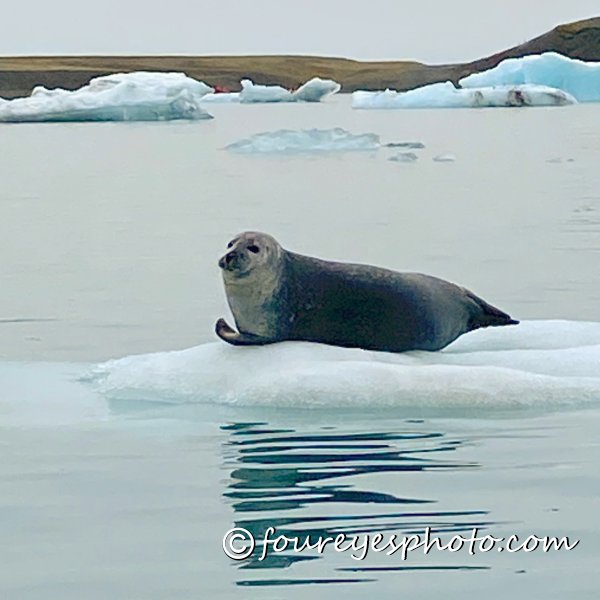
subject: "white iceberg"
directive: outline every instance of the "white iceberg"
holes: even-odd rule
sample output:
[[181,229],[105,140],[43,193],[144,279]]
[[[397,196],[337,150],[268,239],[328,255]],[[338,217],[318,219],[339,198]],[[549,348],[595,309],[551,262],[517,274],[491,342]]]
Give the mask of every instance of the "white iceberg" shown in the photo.
[[532,55],[519,58],[506,59],[493,68],[482,72],[470,75],[460,80],[460,85],[465,88],[475,88],[483,86],[514,85],[534,84],[548,86],[562,90],[575,98],[578,102],[600,102],[600,62],[588,62],[569,58],[555,52],[549,52],[539,55]]
[[315,77],[304,84],[294,91],[290,91],[278,85],[261,85],[255,84],[249,79],[241,80],[242,92],[212,93],[204,96],[201,102],[214,103],[232,103],[236,102],[247,103],[262,103],[299,102],[319,102],[327,97],[336,93],[341,89],[340,84],[332,80]]
[[373,133],[353,134],[341,128],[321,130],[317,129],[303,130],[283,130],[259,133],[226,146],[226,150],[238,153],[291,153],[314,152],[359,151],[378,150],[381,145],[379,136]]
[[560,106],[577,103],[576,99],[568,93],[562,90],[540,85],[514,85],[494,87],[482,87],[466,89],[457,88],[449,81],[425,86],[404,92],[389,90],[372,92],[364,91],[357,91],[352,94],[352,107],[358,109],[432,108],[506,107],[535,106]]
[[181,73],[134,72],[123,74],[115,74],[92,79],[89,84],[73,91],[61,89],[48,90],[42,87],[35,88],[29,97],[0,102],[0,122],[85,121],[133,121],[196,120],[213,118],[199,104],[199,100],[213,89],[202,82],[192,79]]
[[250,79],[245,79],[241,81],[242,90],[240,93],[240,102],[245,103],[265,103],[288,102],[293,101],[293,97],[291,92],[280,86],[274,85],[271,86],[254,84]]
[[324,80],[316,77],[305,83],[292,93],[293,98],[298,101],[311,102],[318,102],[327,97],[336,93],[341,89],[341,85],[333,80],[327,79]]

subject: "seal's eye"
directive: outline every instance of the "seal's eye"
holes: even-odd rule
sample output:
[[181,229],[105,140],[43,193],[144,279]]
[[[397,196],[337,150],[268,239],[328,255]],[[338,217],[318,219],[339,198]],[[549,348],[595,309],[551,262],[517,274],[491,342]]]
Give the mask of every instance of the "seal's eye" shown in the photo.
[[233,246],[234,242],[235,241],[231,241],[227,244],[227,248],[231,248]]
[[248,246],[248,250],[253,253],[258,253],[260,249],[259,248],[259,247],[253,244]]

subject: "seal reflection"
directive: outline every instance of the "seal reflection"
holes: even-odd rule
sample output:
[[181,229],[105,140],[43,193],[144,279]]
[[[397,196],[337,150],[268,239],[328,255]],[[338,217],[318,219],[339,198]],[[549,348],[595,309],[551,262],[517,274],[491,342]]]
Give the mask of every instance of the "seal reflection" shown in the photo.
[[[400,566],[386,555],[378,559],[385,564],[367,566],[327,549],[322,555],[315,551],[270,553],[261,561],[262,541],[268,528],[273,526],[278,534],[298,538],[300,542],[344,534],[351,536],[381,532],[401,536],[422,532],[428,526],[434,533],[450,535],[477,527],[483,530],[491,525],[485,510],[442,510],[434,506],[438,501],[434,498],[369,489],[376,477],[377,485],[396,490],[402,487],[402,476],[410,473],[460,470],[478,468],[478,463],[455,461],[455,452],[465,442],[449,438],[443,433],[411,430],[356,433],[330,428],[318,430],[280,429],[263,422],[226,424],[221,428],[230,434],[225,446],[226,466],[231,468],[230,479],[224,495],[234,511],[234,524],[249,531],[256,541],[256,549],[248,559],[234,565],[244,571],[286,569],[297,563],[308,563],[302,578],[274,577],[238,580],[238,586],[259,586],[345,583],[375,581],[374,574],[410,569],[479,569],[483,567],[460,565],[440,565]],[[369,573],[369,579],[348,576],[362,571]]]

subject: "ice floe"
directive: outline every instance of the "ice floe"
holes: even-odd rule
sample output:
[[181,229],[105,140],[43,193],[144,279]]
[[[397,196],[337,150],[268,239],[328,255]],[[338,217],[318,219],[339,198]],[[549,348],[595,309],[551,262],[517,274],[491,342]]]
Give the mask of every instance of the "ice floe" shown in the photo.
[[465,88],[479,88],[483,86],[514,85],[534,84],[548,86],[562,90],[573,97],[579,102],[600,102],[600,62],[587,62],[570,58],[554,52],[549,52],[538,55],[532,55],[519,58],[506,59],[493,68],[482,72],[470,75],[460,80],[460,85]]
[[210,119],[211,115],[199,105],[200,98],[214,90],[210,87],[181,73],[133,72],[105,76],[92,79],[89,84],[73,91],[61,89],[50,90],[43,87],[36,87],[30,96],[0,102],[0,122],[88,121],[149,121]]
[[359,151],[377,150],[381,146],[379,136],[373,133],[353,134],[341,128],[334,129],[286,130],[259,133],[228,145],[226,149],[233,152],[246,154],[257,153],[289,153],[322,152]]
[[260,347],[234,347],[220,341],[186,349],[125,357],[97,364],[0,361],[0,411],[2,427],[74,425],[84,422],[110,419],[124,407],[157,408],[169,415],[170,405],[213,404],[301,408],[322,407],[352,407],[369,411],[376,407],[396,408],[407,412],[421,411],[448,416],[511,410],[559,410],[600,406],[600,323],[557,321],[527,321],[516,327],[476,331],[465,335],[441,352],[382,353],[299,342],[289,342]]
[[404,406],[482,408],[489,410],[523,407],[541,407],[587,405],[600,402],[600,323],[556,321],[530,321],[513,328],[478,331],[465,335],[442,352],[380,353],[308,343],[291,342],[261,347],[233,347],[221,342],[207,344],[186,350],[127,357],[96,365],[88,375],[90,388],[108,399],[141,400],[181,403],[189,402],[302,407],[319,406]]
[[442,82],[425,86],[404,92],[389,90],[372,92],[364,91],[357,91],[352,94],[352,107],[358,109],[432,108],[507,107],[534,106],[560,106],[577,103],[576,99],[565,91],[541,85],[511,85],[495,87],[481,87],[466,89],[457,88],[450,82]]

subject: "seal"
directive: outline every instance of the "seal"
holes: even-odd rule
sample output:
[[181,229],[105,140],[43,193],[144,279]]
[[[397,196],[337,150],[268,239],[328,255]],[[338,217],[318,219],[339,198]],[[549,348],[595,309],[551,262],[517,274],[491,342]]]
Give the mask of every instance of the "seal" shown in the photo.
[[417,273],[401,273],[373,266],[327,261],[286,251],[271,235],[257,232],[243,232],[228,243],[226,254],[219,260],[228,302],[237,327],[237,332],[222,318],[217,321],[215,331],[220,338],[233,345],[262,345],[285,341],[305,341],[370,350],[393,352],[416,350],[434,351],[442,349],[463,334],[483,327],[513,325],[519,322],[465,288],[435,277]]

